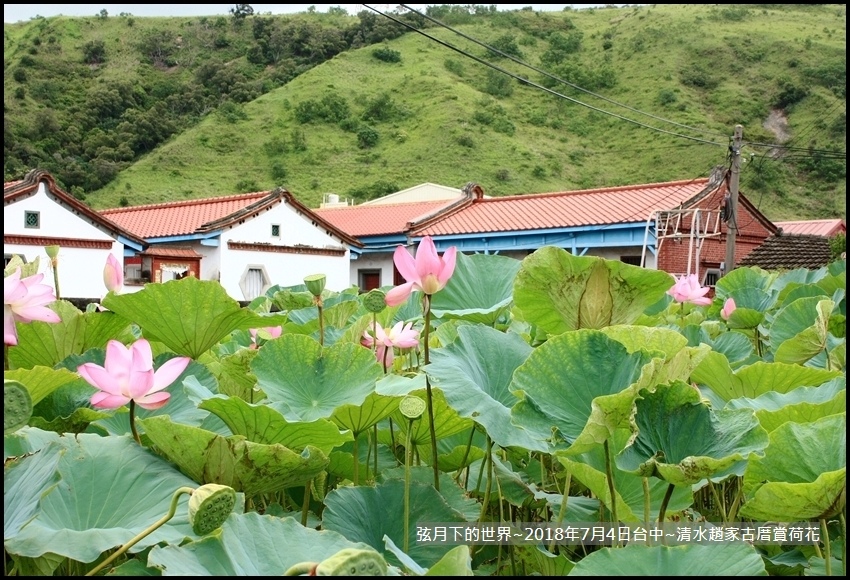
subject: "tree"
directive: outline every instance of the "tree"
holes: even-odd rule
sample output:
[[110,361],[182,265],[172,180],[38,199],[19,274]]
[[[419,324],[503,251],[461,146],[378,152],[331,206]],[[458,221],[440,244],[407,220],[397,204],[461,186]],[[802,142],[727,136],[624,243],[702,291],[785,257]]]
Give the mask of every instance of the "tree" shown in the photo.
[[230,12],[236,20],[243,20],[245,17],[253,15],[254,9],[248,4],[236,4],[235,8],[231,8]]

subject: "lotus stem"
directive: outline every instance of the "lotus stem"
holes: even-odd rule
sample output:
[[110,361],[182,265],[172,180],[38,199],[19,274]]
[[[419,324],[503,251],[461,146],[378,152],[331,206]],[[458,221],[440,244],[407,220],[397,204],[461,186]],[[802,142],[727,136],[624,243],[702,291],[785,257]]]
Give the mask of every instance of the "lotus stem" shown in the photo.
[[460,484],[460,477],[462,473],[467,472],[467,480],[468,478],[468,467],[466,464],[473,440],[473,438],[475,431],[475,425],[473,425],[471,429],[469,438],[464,454],[461,464],[461,467],[458,471],[457,475],[455,479],[458,484]]
[[135,401],[131,399],[129,406],[129,417],[131,432],[135,441],[136,441],[138,445],[142,445],[135,423],[135,409],[136,405]]
[[180,495],[194,493],[194,489],[187,487],[180,487],[173,495],[168,513],[159,520],[144,530],[128,542],[120,547],[117,551],[85,575],[86,576],[93,576],[103,569],[141,540],[169,521],[175,515]]
[[605,454],[606,470],[606,474],[611,502],[610,508],[612,521],[615,525],[619,522],[617,514],[615,488],[613,474],[613,459],[610,452],[610,446],[609,441],[607,438],[603,444]]
[[353,440],[353,457],[354,461],[353,468],[353,481],[355,486],[359,485],[359,452],[358,439],[359,434],[355,434]]
[[842,563],[843,573],[846,577],[846,522],[844,514],[844,510],[839,511],[839,521],[841,526],[842,544]]
[[642,477],[642,481],[644,498],[644,521],[647,525],[650,521],[651,503],[651,498],[649,481],[649,477]]
[[301,519],[302,526],[307,527],[308,515],[309,512],[310,498],[312,491],[312,480],[308,480],[305,485],[304,496],[302,504],[302,508]]
[[9,361],[9,345],[4,343],[4,370],[10,370]]
[[[560,527],[566,515],[569,496],[569,491],[571,483],[571,471],[566,468],[566,476],[564,484],[564,488],[561,505],[556,520],[556,527]],[[549,549],[550,553],[554,553],[555,540],[554,539],[550,542]]]
[[742,478],[736,478],[734,481],[736,482],[738,489],[735,497],[728,513],[727,516],[728,521],[733,522],[737,516],[737,512],[739,508],[741,501],[743,497],[743,485]]
[[[426,372],[427,410],[428,414],[431,445],[432,462],[434,477],[434,486],[437,491],[440,491],[439,482],[439,472],[437,448],[433,408],[433,397],[431,385]],[[430,361],[429,340],[431,321],[431,302],[429,294],[423,294],[424,313],[425,317],[424,332],[424,363],[427,367]]]
[[829,538],[829,534],[826,519],[824,518],[820,518],[821,533],[824,543],[824,549],[825,571],[826,576],[832,576],[831,557],[831,548]]
[[492,439],[487,435],[487,444],[485,460],[487,463],[487,474],[485,492],[482,506],[478,522],[483,523],[486,512],[489,506],[489,503],[491,492],[493,473],[492,443]]
[[403,544],[405,553],[409,553],[409,523],[410,501],[410,486],[411,480],[410,476],[412,452],[411,448],[412,444],[412,434],[414,419],[409,419],[408,428],[406,436],[405,449],[405,479],[404,502],[404,535]]
[[711,491],[722,522],[724,523],[728,522],[724,504],[713,483],[709,479],[709,487]]
[[323,307],[321,297],[316,297],[317,307],[318,312],[319,330],[319,339],[320,345],[324,346],[324,334],[323,311]]
[[675,488],[675,484],[669,484],[664,497],[660,507],[658,523],[663,525],[666,515],[666,510]]

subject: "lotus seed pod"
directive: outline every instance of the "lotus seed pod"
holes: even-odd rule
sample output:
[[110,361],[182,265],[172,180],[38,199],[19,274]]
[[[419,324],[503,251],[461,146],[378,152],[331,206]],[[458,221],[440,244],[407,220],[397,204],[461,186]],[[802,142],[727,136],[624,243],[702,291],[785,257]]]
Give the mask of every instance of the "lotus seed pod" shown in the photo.
[[236,493],[234,489],[228,486],[216,484],[206,484],[195,490],[190,497],[188,506],[189,514],[189,521],[197,535],[207,535],[222,525],[234,508],[236,501]]
[[373,289],[364,295],[363,300],[364,307],[370,312],[375,313],[381,313],[387,306],[385,300],[386,293],[378,289]]
[[319,563],[315,570],[315,576],[387,576],[388,567],[384,559],[378,552],[373,550],[353,549],[348,548],[340,551],[331,557]]
[[325,287],[326,281],[326,276],[323,274],[314,274],[316,275],[311,275],[304,278],[304,282],[311,294],[315,297],[320,297]]
[[415,419],[421,416],[426,409],[426,403],[424,400],[414,396],[406,396],[400,403],[399,408],[402,414],[409,419]]
[[4,434],[8,434],[17,430],[26,425],[32,415],[33,409],[31,397],[26,387],[18,381],[4,379]]
[[53,260],[57,259],[60,248],[60,245],[49,245],[45,247],[45,251],[48,256]]

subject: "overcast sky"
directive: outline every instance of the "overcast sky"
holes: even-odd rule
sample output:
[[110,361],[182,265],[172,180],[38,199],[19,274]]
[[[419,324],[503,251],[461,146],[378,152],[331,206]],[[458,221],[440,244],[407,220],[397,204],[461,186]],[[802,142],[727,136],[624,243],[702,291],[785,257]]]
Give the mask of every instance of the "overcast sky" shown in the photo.
[[[4,4],[4,23],[12,23],[20,21],[27,21],[36,16],[48,17],[57,15],[74,16],[95,16],[104,8],[110,16],[117,16],[121,13],[127,13],[140,17],[167,16],[203,16],[228,15],[230,10],[236,4],[152,4],[130,5],[90,4]],[[256,14],[278,14],[304,12],[312,5],[319,12],[327,12],[329,7],[336,6],[346,9],[349,14],[354,15],[367,8],[362,4],[251,4]],[[603,5],[591,4],[569,4],[565,5],[535,4],[496,4],[498,10],[514,10],[530,6],[536,11],[560,11],[567,7],[577,9]],[[397,8],[399,4],[368,4],[372,7],[383,12],[387,12]],[[429,4],[408,4],[417,10],[424,11]]]

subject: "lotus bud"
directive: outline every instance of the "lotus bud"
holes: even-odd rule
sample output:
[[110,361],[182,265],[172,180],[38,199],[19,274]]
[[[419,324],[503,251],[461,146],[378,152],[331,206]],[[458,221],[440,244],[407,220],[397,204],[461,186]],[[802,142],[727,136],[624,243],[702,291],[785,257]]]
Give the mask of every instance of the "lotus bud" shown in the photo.
[[216,484],[207,484],[195,489],[189,500],[188,508],[189,512],[189,521],[195,533],[200,536],[208,534],[221,526],[232,511],[236,502],[236,493],[234,489],[228,486]]
[[104,284],[108,291],[116,293],[120,292],[123,287],[123,268],[114,255],[110,253],[107,257],[106,264],[104,268],[103,275]]
[[363,304],[368,311],[374,313],[380,313],[386,308],[385,293],[379,289],[373,289],[364,295],[363,300]]
[[315,576],[387,576],[388,567],[383,557],[377,552],[373,550],[348,548],[340,551],[331,557],[318,564],[315,569]]
[[426,409],[426,402],[421,398],[413,396],[407,396],[399,403],[399,409],[404,416],[411,420],[419,418],[423,414]]
[[325,287],[326,281],[326,276],[323,274],[313,274],[315,275],[310,275],[304,278],[304,282],[307,288],[312,295],[317,298],[320,297]]
[[24,385],[17,381],[4,379],[4,434],[9,434],[19,429],[27,424],[33,412],[33,406],[31,397],[28,390]]

